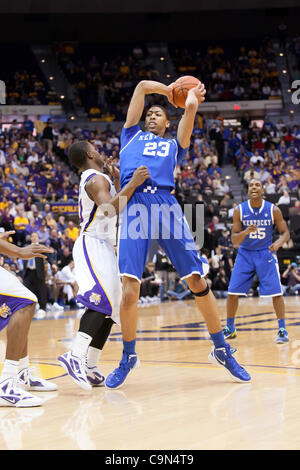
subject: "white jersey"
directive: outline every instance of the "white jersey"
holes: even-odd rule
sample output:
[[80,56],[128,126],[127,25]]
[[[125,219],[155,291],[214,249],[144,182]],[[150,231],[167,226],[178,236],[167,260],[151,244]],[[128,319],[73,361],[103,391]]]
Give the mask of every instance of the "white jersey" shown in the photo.
[[[107,180],[110,186],[110,194],[113,198],[116,194],[116,190],[109,177],[103,173],[93,169],[89,169],[84,171],[82,174],[79,189],[79,211],[81,234],[85,234],[98,239],[107,241],[113,245],[116,245],[116,234],[117,216],[109,217],[104,215],[104,207],[97,205],[88,195],[85,188],[86,183],[95,175],[99,174]],[[111,206],[108,210],[114,210]]]
[[80,235],[76,240],[73,249],[73,257],[75,265],[75,274],[78,285],[77,301],[81,303],[87,308],[111,317],[115,322],[119,324],[119,310],[122,292],[122,287],[118,267],[117,259],[113,245],[116,245],[116,228],[117,216],[109,218],[104,215],[102,206],[98,207],[89,197],[85,189],[86,182],[94,175],[99,174],[105,177],[110,185],[110,194],[113,198],[117,192],[108,176],[98,171],[90,169],[83,172],[81,176],[81,180],[79,190],[79,210],[81,230]]

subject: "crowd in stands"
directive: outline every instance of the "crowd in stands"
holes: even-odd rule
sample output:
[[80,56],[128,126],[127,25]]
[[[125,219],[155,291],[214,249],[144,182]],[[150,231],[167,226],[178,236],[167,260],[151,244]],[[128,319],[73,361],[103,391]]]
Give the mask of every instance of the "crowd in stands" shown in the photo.
[[[67,79],[75,91],[75,99],[71,101],[75,111],[83,107],[91,121],[124,121],[132,93],[137,83],[142,79],[162,80],[161,76],[145,45],[111,45],[110,47],[92,44],[56,43],[53,47],[53,52]],[[176,71],[176,76],[191,75],[199,77],[206,85],[206,101],[248,100],[259,99],[272,99],[281,97],[281,91],[277,68],[271,43],[267,41],[240,46],[225,41],[220,45],[210,45],[202,42],[197,45],[169,44],[170,56]],[[60,100],[43,75],[29,47],[8,46],[1,51],[6,64],[5,74],[0,78],[6,82],[6,103],[26,105],[49,104],[58,104]],[[293,46],[297,54],[298,46],[296,39]],[[155,96],[164,105],[166,100]],[[171,79],[171,74],[163,78],[167,81]],[[170,107],[176,117],[176,110]],[[14,69],[18,62],[18,71]]]
[[274,54],[272,46],[270,42],[256,44],[252,41],[250,45],[244,45],[237,47],[236,44],[226,43],[204,46],[202,42],[198,47],[189,44],[185,46],[181,44],[170,46],[171,57],[175,65],[178,76],[185,75],[191,75],[199,77],[206,86],[206,101],[252,100],[280,98],[282,93]]
[[287,49],[289,53],[291,53],[293,59],[290,64],[290,62],[289,61],[290,68],[291,82],[298,80],[300,80],[300,36],[294,38],[290,38],[288,42],[288,47]]
[[[211,268],[207,280],[217,297],[226,297],[228,284],[237,252],[229,239],[233,212],[236,205],[230,186],[230,182],[224,174],[224,162],[235,166],[245,187],[251,176],[260,178],[265,188],[266,198],[274,198],[274,203],[285,209],[284,216],[289,224],[292,237],[284,248],[296,250],[300,248],[300,175],[299,152],[300,137],[299,124],[292,119],[286,124],[279,119],[276,123],[266,116],[261,129],[244,115],[239,128],[224,127],[224,121],[220,116],[208,121],[198,113],[189,153],[177,168],[175,176],[176,182],[175,194],[180,204],[191,204],[194,212],[201,203],[204,210],[204,245],[201,249],[201,255],[206,256]],[[32,121],[26,115],[22,122],[14,121],[0,131],[0,226],[4,231],[15,230],[12,239],[19,247],[31,242],[33,238],[54,248],[55,252],[48,256],[48,261],[45,265],[45,279],[47,294],[42,303],[42,310],[58,305],[76,307],[76,287],[72,249],[79,232],[78,215],[65,215],[52,212],[52,204],[57,202],[78,203],[78,175],[74,168],[70,167],[67,158],[68,147],[76,140],[88,139],[99,151],[112,156],[115,164],[119,164],[120,131],[112,131],[109,124],[101,131],[95,123],[94,129],[69,128],[67,124],[59,125],[49,119],[45,122],[38,117]],[[176,272],[164,253],[158,249],[146,266],[141,287],[141,304],[160,300],[190,298],[191,294],[185,282],[180,281]],[[24,280],[30,263],[1,257],[0,264]],[[298,267],[281,274],[286,293],[296,293]],[[172,125],[166,136],[173,137],[177,129]]]
[[[76,91],[75,106],[84,108],[91,121],[116,121],[125,119],[129,102],[136,84],[143,79],[161,80],[160,74],[152,60],[148,58],[148,52],[146,47],[132,46],[118,46],[101,49],[100,45],[60,43],[54,46],[54,53],[67,78]],[[169,45],[170,56],[174,64],[177,76],[192,75],[199,77],[206,85],[206,101],[214,101],[268,99],[278,99],[282,95],[273,49],[270,43],[255,45],[252,41],[251,45],[237,48],[236,44],[213,45],[184,46]],[[166,100],[162,97],[155,96],[155,100],[166,106]],[[176,109],[170,106],[171,115],[177,116]],[[147,97],[150,105],[153,98]]]
[[53,88],[49,86],[46,79],[42,73],[29,46],[15,45],[0,46],[1,59],[5,65],[1,71],[1,80],[5,81],[6,91],[6,105],[48,105],[59,104],[59,100],[56,93]]
[[158,80],[159,76],[157,71],[147,59],[147,51],[144,47],[130,46],[101,47],[93,45],[55,44],[54,51],[57,59],[70,82],[76,90],[76,106],[83,107],[92,121],[100,121],[125,120],[128,105],[134,89],[138,82],[143,79]]

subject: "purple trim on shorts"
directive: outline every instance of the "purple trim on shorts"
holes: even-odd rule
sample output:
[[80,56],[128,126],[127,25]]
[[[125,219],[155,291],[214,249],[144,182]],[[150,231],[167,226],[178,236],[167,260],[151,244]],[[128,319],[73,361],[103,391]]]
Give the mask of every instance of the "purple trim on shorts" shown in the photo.
[[[84,295],[77,295],[78,302],[82,303],[85,306],[93,310],[95,310],[108,315],[112,315],[112,307],[108,298],[97,277],[92,267],[87,251],[85,241],[85,236],[82,237],[83,245],[83,250],[85,258],[91,274],[95,282],[95,284],[92,289],[84,293]],[[90,301],[94,293],[94,302]],[[97,299],[97,295],[100,295],[100,299]],[[99,303],[97,306],[97,301]]]
[[[99,289],[99,285],[94,285],[94,287],[90,290],[84,293],[84,295],[77,295],[77,301],[86,307],[94,311],[105,314],[106,315],[111,315],[112,311],[112,310],[108,301],[109,307],[107,307],[107,302],[106,300],[107,298],[102,288],[103,295],[102,293],[98,292],[101,290],[101,285]],[[101,297],[100,303],[98,305],[94,302],[90,301],[91,296],[96,293],[98,294],[100,293]]]
[[7,295],[0,294],[0,331],[6,327],[12,315],[17,311],[28,306],[29,305],[37,303],[33,300],[19,297],[15,297]]

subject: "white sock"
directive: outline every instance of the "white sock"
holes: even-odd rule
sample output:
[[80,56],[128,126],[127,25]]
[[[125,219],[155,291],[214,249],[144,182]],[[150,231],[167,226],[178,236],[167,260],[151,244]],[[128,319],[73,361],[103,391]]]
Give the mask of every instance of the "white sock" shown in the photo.
[[3,364],[0,380],[1,381],[2,381],[8,378],[12,378],[17,377],[18,373],[18,371],[19,361],[7,360],[6,358]]
[[86,364],[89,368],[96,367],[98,364],[101,354],[102,351],[101,350],[90,346],[88,349],[87,355]]
[[28,355],[25,357],[20,359],[19,362],[19,371],[23,370],[24,369],[28,369],[29,367],[29,357]]
[[76,356],[80,358],[84,358],[86,356],[89,345],[92,339],[92,337],[82,332],[78,332],[74,340],[72,348],[72,353]]

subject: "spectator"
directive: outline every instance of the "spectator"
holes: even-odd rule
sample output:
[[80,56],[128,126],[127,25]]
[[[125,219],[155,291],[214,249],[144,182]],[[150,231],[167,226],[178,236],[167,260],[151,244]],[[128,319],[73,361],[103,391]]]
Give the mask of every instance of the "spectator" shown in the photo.
[[28,219],[24,214],[24,212],[22,208],[18,208],[17,211],[17,215],[14,220],[15,236],[15,240],[17,245],[20,246],[24,245],[26,240],[26,227],[29,223]]
[[40,119],[40,115],[38,115],[36,120],[34,122],[34,129],[35,129],[38,140],[40,140],[42,136],[45,127],[45,123]]
[[171,282],[169,288],[167,292],[168,296],[170,296],[172,300],[181,300],[191,295],[191,292],[188,287],[187,283],[183,280],[181,280],[178,276],[173,280]]
[[74,243],[77,238],[79,234],[79,230],[78,227],[76,227],[72,221],[69,221],[68,224],[66,231],[68,237],[69,237]]
[[160,300],[159,294],[160,290],[160,286],[162,285],[162,281],[155,273],[155,263],[151,262],[148,262],[145,267],[141,281],[140,298],[140,303],[146,303],[158,301]]
[[281,195],[278,201],[278,205],[283,204],[288,204],[286,205],[290,204],[290,197],[288,192],[286,191],[285,190],[282,196]]
[[164,251],[160,248],[159,248],[157,252],[154,255],[152,261],[155,265],[155,272],[158,277],[162,282],[162,286],[164,295],[165,295],[168,289],[169,285],[169,274],[171,267],[172,269],[172,264],[167,256]]
[[[44,318],[46,315],[47,293],[45,275],[44,258],[32,258],[25,262],[24,285],[36,295],[38,299],[38,307],[36,314],[36,318]],[[37,233],[33,232],[30,237],[31,243],[41,243]]]
[[58,264],[61,269],[68,265],[72,260],[72,255],[71,251],[69,247],[64,245],[64,247],[63,245],[60,254],[59,252]]
[[51,121],[51,119],[49,119],[48,118],[47,123],[43,130],[42,139],[43,144],[44,148],[45,151],[49,150],[52,151],[53,147],[53,140],[54,138],[53,133],[53,129]]
[[57,230],[62,234],[65,230],[67,227],[67,225],[65,221],[65,216],[61,215],[60,217],[59,215],[57,226]]
[[216,274],[216,276],[214,276],[213,281],[212,288],[216,298],[227,298],[228,293],[227,291],[228,287],[228,283],[229,281],[227,277],[224,269],[220,269]]
[[76,281],[74,260],[71,260],[68,264],[63,267],[59,273],[59,279],[63,287],[62,292],[66,303],[70,305],[70,307],[75,309],[78,308],[79,304],[77,304],[76,299],[78,290],[78,286]]
[[283,285],[284,294],[288,294],[290,293],[294,295],[295,294],[300,291],[300,271],[296,263],[292,262],[288,267],[283,273],[282,275],[282,279],[287,280],[287,285],[285,286]]
[[26,134],[29,133],[33,134],[32,133],[34,129],[34,125],[33,121],[29,119],[27,115],[25,115],[24,118],[23,125],[22,123],[23,130]]
[[276,185],[273,180],[271,176],[270,178],[268,178],[264,186],[265,193],[268,194],[275,194],[276,192]]
[[254,168],[251,164],[249,170],[246,171],[244,175],[244,180],[247,184],[252,180],[250,179],[256,178],[254,179],[259,179],[260,175],[259,174]]
[[49,230],[46,223],[46,220],[47,219],[43,218],[40,226],[38,232],[37,232],[39,237],[40,243],[47,244],[48,244],[49,240]]

